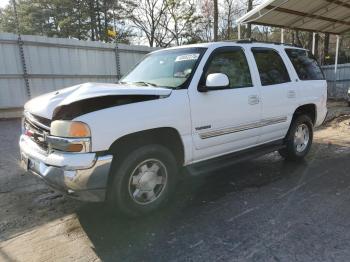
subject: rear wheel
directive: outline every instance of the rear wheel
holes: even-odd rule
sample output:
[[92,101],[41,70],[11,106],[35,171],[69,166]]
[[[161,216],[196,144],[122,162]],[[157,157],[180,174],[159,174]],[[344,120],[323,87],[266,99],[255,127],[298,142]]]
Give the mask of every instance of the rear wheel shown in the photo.
[[311,119],[306,115],[302,115],[295,118],[292,123],[289,131],[286,137],[285,143],[286,147],[280,150],[279,152],[281,156],[288,160],[300,160],[304,158],[308,153],[311,147],[313,138],[313,125]]
[[177,177],[177,163],[175,158],[171,152],[163,146],[159,145],[147,145],[130,152],[122,161],[113,163],[112,171],[112,182],[108,194],[108,199],[113,210],[118,211],[130,216],[139,216],[153,211],[164,205],[171,195],[175,188]]

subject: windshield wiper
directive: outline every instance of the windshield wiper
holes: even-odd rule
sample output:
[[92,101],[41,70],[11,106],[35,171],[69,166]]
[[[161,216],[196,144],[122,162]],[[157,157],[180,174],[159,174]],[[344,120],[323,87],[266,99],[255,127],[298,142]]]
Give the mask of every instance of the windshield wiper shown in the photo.
[[156,87],[157,85],[153,83],[142,81],[138,81],[136,82],[132,82],[130,83],[137,84],[142,84],[148,86],[152,86]]
[[128,82],[122,81],[117,82],[120,84],[141,84],[147,86],[152,86],[156,87],[159,86],[153,83],[142,81]]

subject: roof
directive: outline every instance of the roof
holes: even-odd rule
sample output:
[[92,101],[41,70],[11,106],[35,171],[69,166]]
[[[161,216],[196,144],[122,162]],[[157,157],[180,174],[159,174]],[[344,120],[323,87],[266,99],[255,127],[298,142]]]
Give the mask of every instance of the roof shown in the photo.
[[268,0],[238,19],[237,23],[241,24],[249,22],[253,24],[279,27],[299,30],[337,34],[342,34],[350,31],[350,0]]
[[282,48],[290,48],[307,50],[303,48],[298,46],[277,42],[269,42],[257,41],[253,39],[248,39],[246,40],[233,40],[225,41],[213,42],[199,43],[186,45],[170,47],[171,48],[160,49],[153,52],[151,53],[155,53],[162,52],[168,50],[173,50],[189,48],[203,48],[214,49],[219,47],[232,46],[238,46],[259,47],[268,47],[277,49]]

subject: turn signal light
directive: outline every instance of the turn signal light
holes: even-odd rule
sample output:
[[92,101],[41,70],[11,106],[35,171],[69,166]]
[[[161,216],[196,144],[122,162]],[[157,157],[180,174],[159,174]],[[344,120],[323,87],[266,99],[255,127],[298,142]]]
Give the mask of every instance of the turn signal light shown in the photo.
[[64,151],[69,152],[81,152],[83,148],[83,145],[81,144],[71,144],[67,145],[67,146]]

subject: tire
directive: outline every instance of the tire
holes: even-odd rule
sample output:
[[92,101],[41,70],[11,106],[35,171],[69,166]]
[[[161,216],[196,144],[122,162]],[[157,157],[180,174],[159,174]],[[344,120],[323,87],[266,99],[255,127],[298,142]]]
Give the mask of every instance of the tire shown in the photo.
[[309,151],[311,147],[313,139],[313,124],[310,118],[306,115],[300,115],[295,118],[291,124],[290,128],[287,135],[285,139],[285,148],[279,150],[280,155],[287,160],[297,161],[305,158]]
[[111,184],[108,189],[107,195],[107,199],[113,212],[120,212],[125,215],[135,217],[147,214],[164,206],[174,191],[178,177],[177,173],[178,169],[177,162],[172,153],[164,146],[154,144],[140,147],[126,155],[121,161],[115,161],[112,166],[111,173]]

